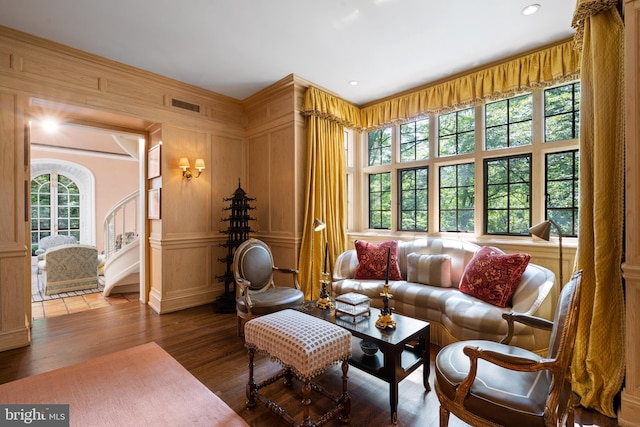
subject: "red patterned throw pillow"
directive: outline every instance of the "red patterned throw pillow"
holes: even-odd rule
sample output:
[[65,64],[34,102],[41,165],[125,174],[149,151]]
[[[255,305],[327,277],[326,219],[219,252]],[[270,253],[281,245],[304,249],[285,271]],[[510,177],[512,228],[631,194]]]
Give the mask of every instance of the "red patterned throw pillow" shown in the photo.
[[503,254],[490,247],[485,246],[480,249],[469,262],[464,271],[459,287],[460,291],[499,307],[506,307],[515,291],[530,260],[530,254]]
[[378,245],[364,241],[356,240],[355,247],[359,263],[356,269],[354,279],[377,279],[384,280],[386,276],[388,252],[388,248],[391,248],[389,268],[389,280],[403,280],[400,271],[397,260],[397,241],[389,241],[381,243]]

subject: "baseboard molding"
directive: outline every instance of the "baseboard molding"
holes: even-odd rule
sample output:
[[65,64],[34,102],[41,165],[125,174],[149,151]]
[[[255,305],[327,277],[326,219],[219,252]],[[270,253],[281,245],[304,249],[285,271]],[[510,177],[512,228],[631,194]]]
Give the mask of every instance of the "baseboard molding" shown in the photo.
[[624,427],[629,427],[640,426],[640,397],[638,396],[627,393],[625,388],[622,393],[621,398],[621,409],[618,415],[618,425]]
[[171,297],[162,297],[161,293],[155,289],[152,289],[149,296],[149,301],[148,303],[153,310],[160,314],[168,313],[185,309],[202,305],[209,303],[213,303],[220,294],[220,292],[214,290],[201,293],[184,295]]
[[18,329],[1,333],[0,334],[0,351],[10,350],[13,349],[28,346],[30,345],[30,330],[25,324],[26,327]]

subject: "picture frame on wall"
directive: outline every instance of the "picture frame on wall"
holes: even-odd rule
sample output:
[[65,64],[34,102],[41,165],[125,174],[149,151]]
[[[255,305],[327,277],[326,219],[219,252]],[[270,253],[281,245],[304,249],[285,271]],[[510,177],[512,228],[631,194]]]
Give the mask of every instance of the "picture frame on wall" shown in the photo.
[[150,179],[161,176],[160,160],[161,150],[161,144],[158,144],[148,150],[147,159],[147,178]]
[[160,194],[161,188],[153,189],[148,190],[148,196],[147,215],[148,219],[161,219],[161,192]]

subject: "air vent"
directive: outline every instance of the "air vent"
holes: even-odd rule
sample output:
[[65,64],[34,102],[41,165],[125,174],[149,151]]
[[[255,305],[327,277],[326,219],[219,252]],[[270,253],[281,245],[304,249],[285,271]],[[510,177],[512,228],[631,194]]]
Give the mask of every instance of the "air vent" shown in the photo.
[[195,112],[200,112],[200,106],[196,104],[193,104],[188,102],[175,99],[172,99],[172,106],[175,107]]

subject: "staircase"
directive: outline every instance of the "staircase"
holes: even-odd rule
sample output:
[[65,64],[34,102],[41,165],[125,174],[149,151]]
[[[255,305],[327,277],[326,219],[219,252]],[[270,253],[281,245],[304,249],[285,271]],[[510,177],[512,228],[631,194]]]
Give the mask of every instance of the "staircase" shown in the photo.
[[138,230],[139,191],[135,191],[122,199],[107,213],[104,222],[105,250],[105,260],[104,273],[105,287],[103,292],[105,296],[109,296],[116,287],[119,292],[134,292],[139,290],[140,254],[140,241]]

